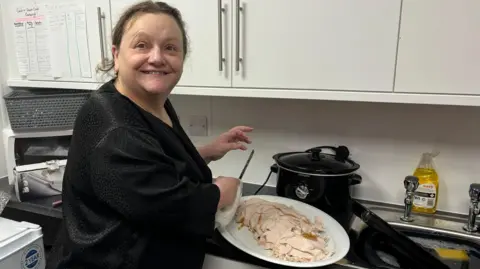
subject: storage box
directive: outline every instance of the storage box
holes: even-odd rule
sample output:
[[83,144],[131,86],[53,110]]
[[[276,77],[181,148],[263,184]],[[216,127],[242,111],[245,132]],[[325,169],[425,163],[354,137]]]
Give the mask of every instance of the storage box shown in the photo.
[[44,250],[42,228],[38,225],[26,222],[19,222],[0,217],[0,268],[4,269],[45,269],[46,265],[46,259]]
[[72,129],[78,112],[78,111],[93,92],[86,90],[38,89],[17,89],[4,96],[4,98],[12,130],[17,131],[46,130]]

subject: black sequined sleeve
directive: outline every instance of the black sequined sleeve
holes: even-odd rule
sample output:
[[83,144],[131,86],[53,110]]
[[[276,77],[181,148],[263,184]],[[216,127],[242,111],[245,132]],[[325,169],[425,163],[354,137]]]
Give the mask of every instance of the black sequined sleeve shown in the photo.
[[145,227],[151,227],[155,229],[169,229],[165,231],[174,231],[185,232],[193,234],[211,236],[214,229],[215,215],[220,197],[220,191],[216,185],[198,183],[180,175],[181,167],[170,158],[164,154],[159,143],[148,134],[135,130],[123,128],[117,128],[102,139],[93,152],[89,162],[92,184],[95,194],[102,201],[107,204],[127,219]]

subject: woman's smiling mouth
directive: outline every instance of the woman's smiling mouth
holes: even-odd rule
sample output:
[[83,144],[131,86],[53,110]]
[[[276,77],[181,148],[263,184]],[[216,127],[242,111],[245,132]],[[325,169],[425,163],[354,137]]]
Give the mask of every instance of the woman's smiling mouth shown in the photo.
[[168,72],[160,71],[140,71],[145,74],[158,75],[165,75],[169,74]]

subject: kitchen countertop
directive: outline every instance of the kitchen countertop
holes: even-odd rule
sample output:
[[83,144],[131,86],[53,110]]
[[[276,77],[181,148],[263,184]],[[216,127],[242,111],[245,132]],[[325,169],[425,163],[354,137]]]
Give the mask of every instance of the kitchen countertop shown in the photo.
[[[61,199],[61,195],[29,201],[21,202],[10,201],[1,216],[19,221],[27,221],[41,225],[44,233],[44,242],[47,248],[53,244],[57,232],[63,218],[61,206],[53,207],[52,203]],[[239,250],[228,242],[217,232],[216,232],[213,238],[208,240],[207,254],[212,255],[268,268],[288,268],[290,267],[281,266],[267,262],[249,255]],[[243,195],[252,195],[260,187],[259,185],[244,183],[243,190]],[[276,195],[274,187],[265,186],[258,194]],[[343,265],[332,265],[324,268],[331,269],[352,268]]]

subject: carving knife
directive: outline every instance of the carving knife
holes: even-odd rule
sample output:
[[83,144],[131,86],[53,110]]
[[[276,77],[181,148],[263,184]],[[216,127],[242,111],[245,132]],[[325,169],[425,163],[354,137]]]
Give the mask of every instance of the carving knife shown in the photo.
[[247,162],[246,162],[244,167],[243,168],[239,177],[240,181],[242,179],[247,168],[252,158],[255,151],[253,150],[252,150],[247,160]]

